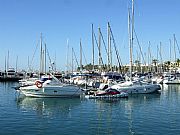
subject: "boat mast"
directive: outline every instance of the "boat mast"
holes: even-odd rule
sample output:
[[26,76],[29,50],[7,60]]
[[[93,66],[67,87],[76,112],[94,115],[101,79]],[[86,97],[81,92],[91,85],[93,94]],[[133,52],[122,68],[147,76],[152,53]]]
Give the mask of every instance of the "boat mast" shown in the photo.
[[162,43],[160,41],[160,49],[159,50],[161,62],[161,68],[160,73],[164,72],[163,71],[163,65],[162,52]]
[[99,54],[99,64],[98,62],[99,66],[100,72],[102,67],[100,66],[102,66],[101,63],[101,39],[100,28],[98,28],[99,33],[98,31],[99,35],[99,42],[98,46]]
[[46,42],[44,45],[45,49],[44,47],[44,68],[45,74],[47,74],[46,71]]
[[107,25],[107,29],[108,33],[107,31],[108,35],[107,39],[108,45],[108,55],[107,59],[108,63],[108,71],[110,69],[112,72],[112,58],[111,45],[111,39],[110,32],[111,34],[110,30],[110,26],[109,21]]
[[175,65],[175,73],[176,71],[176,47],[175,38],[175,34],[173,34],[174,40],[174,53]]
[[66,67],[66,71],[68,74],[69,67],[68,69],[69,65],[69,60],[68,62],[69,56],[69,39],[67,39],[67,51],[66,62],[67,62]]
[[42,73],[44,73],[44,64],[45,60],[44,62],[45,56],[45,52],[43,48],[42,53]]
[[78,60],[75,53],[74,49],[72,47],[73,54],[76,61],[77,67],[80,67],[79,62],[78,64]]
[[[114,37],[112,31],[111,26],[110,28],[110,24],[109,23],[110,37],[110,41],[112,39],[115,51],[117,59],[118,65],[118,72],[122,72],[121,69],[121,67],[122,63],[117,49]],[[112,65],[112,51],[110,47],[111,54],[110,52],[111,62]],[[111,65],[111,67],[112,67],[112,66]]]
[[176,38],[174,33],[173,37],[174,35],[174,50],[175,56],[175,60],[176,62],[176,57],[177,59],[176,54]]
[[108,52],[107,55],[107,71],[109,71],[110,67],[110,52],[109,54],[110,50],[110,38],[109,25],[107,23],[107,34],[108,32],[107,37],[108,48],[106,49],[108,49],[107,52]]
[[81,72],[83,68],[82,65],[82,49],[81,38],[80,41],[80,70]]
[[133,44],[134,36],[133,38],[134,32],[134,0],[132,0],[132,16],[131,20],[132,18],[131,29],[131,41],[130,54],[130,58],[131,72],[131,78],[130,79],[132,80],[133,64],[133,58],[132,54],[133,52],[132,47],[133,49]]
[[170,55],[170,64],[171,62],[171,45],[172,47],[171,39],[169,39],[170,45],[170,49],[169,47],[170,51],[169,49],[170,53],[169,51]]
[[158,56],[159,48],[157,44],[157,74],[159,72],[159,68],[158,63],[159,60],[158,59],[160,58],[158,57],[159,55]]
[[130,9],[128,9],[128,28],[129,42],[129,49],[130,53],[129,51],[130,55],[130,81],[132,81],[132,42],[131,33],[132,35],[131,31],[131,27],[130,20],[131,20],[130,13]]
[[55,51],[55,55],[54,66],[54,70],[56,74],[56,53]]
[[5,57],[5,70],[4,70],[6,74],[7,68],[6,55]]
[[148,61],[149,71],[151,71],[151,65],[152,59],[151,50],[150,46],[151,48],[151,44],[149,40],[148,54]]
[[72,74],[73,72],[74,65],[73,62],[74,58],[73,57],[73,46],[72,48]]
[[40,39],[40,69],[39,73],[41,74],[42,70],[42,63],[43,55],[42,42],[42,34],[41,32]]
[[93,67],[92,69],[94,72],[94,36],[93,23],[92,26],[92,63]]

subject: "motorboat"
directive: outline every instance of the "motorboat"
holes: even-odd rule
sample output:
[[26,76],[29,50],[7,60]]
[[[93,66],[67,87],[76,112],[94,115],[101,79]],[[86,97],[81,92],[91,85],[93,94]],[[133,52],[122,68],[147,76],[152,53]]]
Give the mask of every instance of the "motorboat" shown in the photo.
[[93,99],[102,98],[100,99],[107,98],[127,98],[128,97],[128,93],[124,92],[121,92],[115,89],[110,88],[110,89],[103,90],[99,90],[93,93],[89,93],[85,95],[85,98]]
[[163,83],[166,84],[180,84],[180,74],[178,73],[173,73],[175,74],[171,73],[166,73],[164,76]]
[[160,85],[156,84],[149,83],[138,81],[125,81],[127,82],[116,84],[117,85],[112,85],[111,88],[114,89],[115,89],[121,92],[125,92],[129,94],[147,94],[154,93],[158,93],[161,89]]
[[28,97],[80,97],[81,93],[82,95],[82,90],[78,86],[70,84],[61,83],[60,81],[52,79],[53,80],[47,80],[43,82],[38,80],[36,81],[34,85],[26,86],[21,86],[19,89],[21,93]]

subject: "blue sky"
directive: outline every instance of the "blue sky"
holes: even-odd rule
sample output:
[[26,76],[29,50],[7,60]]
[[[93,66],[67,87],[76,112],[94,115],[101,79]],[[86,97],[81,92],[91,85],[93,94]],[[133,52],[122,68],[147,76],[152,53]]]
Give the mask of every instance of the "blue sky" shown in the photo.
[[[27,69],[28,58],[32,59],[35,48],[39,42],[40,34],[42,31],[44,41],[47,45],[48,50],[52,60],[56,57],[57,69],[61,70],[65,70],[67,50],[67,39],[69,39],[69,46],[74,48],[77,57],[79,60],[79,43],[81,37],[83,50],[86,56],[87,62],[91,63],[91,54],[92,50],[91,43],[91,24],[94,23],[94,29],[97,36],[98,27],[100,27],[106,41],[107,32],[106,27],[109,20],[123,64],[129,63],[129,56],[127,26],[128,26],[127,17],[128,7],[131,3],[131,0],[0,0],[0,66],[0,70],[4,70],[4,60],[9,49],[10,57],[9,63],[11,67],[15,67],[16,59],[18,55],[18,70]],[[173,34],[176,34],[176,37],[179,44],[180,32],[180,7],[179,9],[180,1],[178,0],[135,0],[135,26],[136,32],[144,53],[147,53],[148,43],[150,40],[152,54],[155,59],[158,45],[162,41],[162,56],[163,60],[169,60],[169,38],[173,39]],[[37,51],[32,66],[37,69],[39,69],[39,54]],[[136,40],[135,39],[134,48],[134,56],[136,59],[137,45]],[[113,52],[114,56],[113,57],[114,63],[117,63],[115,57],[115,52]],[[96,64],[98,59],[97,52],[97,47],[96,50]],[[106,61],[106,57],[103,54],[103,60]],[[105,50],[106,49],[102,48],[104,54]],[[178,50],[177,52],[177,57],[179,57]],[[85,64],[84,59],[83,62]]]

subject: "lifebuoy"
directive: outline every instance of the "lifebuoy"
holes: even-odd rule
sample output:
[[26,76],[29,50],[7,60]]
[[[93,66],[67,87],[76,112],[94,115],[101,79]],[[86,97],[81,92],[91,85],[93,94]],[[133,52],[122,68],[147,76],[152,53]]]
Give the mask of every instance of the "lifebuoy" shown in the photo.
[[38,88],[41,88],[42,86],[42,82],[38,81],[36,81],[35,84]]

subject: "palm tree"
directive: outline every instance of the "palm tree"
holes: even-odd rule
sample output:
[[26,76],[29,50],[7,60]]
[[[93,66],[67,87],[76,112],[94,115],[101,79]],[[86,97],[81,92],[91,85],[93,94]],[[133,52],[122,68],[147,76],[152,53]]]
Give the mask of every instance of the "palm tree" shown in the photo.
[[165,61],[164,64],[164,69],[168,71],[169,71],[169,70],[171,66],[171,62],[169,61]]
[[180,59],[177,59],[176,62],[177,67],[179,67],[180,63]]
[[135,60],[135,62],[134,62],[136,66],[136,69],[139,73],[140,71],[140,61],[139,60]]

